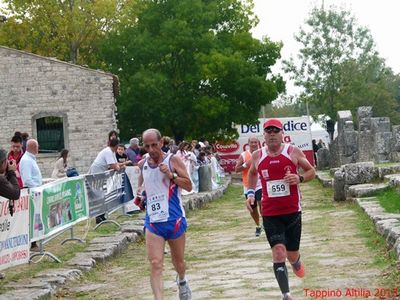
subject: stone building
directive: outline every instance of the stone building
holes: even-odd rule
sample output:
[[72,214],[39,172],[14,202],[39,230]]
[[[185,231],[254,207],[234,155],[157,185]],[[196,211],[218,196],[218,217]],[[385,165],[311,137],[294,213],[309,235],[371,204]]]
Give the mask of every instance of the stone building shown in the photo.
[[40,150],[38,161],[43,177],[50,177],[52,169],[61,149],[65,148],[70,150],[70,165],[76,167],[81,174],[86,172],[99,151],[106,145],[108,132],[117,128],[115,99],[117,95],[119,86],[117,77],[111,74],[48,58],[0,46],[0,101],[1,105],[0,122],[0,147],[8,150],[11,138],[15,131],[28,132],[31,137],[38,139]]

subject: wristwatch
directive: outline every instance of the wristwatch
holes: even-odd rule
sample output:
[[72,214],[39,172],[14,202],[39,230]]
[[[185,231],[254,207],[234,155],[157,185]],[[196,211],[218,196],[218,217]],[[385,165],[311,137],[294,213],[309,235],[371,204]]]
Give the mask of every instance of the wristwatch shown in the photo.
[[304,177],[301,175],[299,175],[299,179],[300,183],[303,183],[304,181]]
[[175,180],[178,176],[179,175],[175,172],[173,172],[172,175],[172,180]]

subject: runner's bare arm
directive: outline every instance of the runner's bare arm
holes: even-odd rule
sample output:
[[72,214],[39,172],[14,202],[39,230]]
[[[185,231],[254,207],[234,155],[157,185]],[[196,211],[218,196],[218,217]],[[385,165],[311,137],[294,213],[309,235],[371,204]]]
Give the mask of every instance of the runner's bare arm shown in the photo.
[[140,196],[144,189],[143,185],[144,181],[142,171],[145,160],[146,159],[143,159],[139,161],[137,165],[139,167],[140,171],[138,179],[138,188],[136,192],[136,194]]
[[247,197],[246,204],[247,209],[251,212],[253,212],[253,208],[250,206],[254,205],[255,197],[254,198],[255,189],[257,184],[258,176],[256,165],[257,165],[260,158],[260,148],[252,153],[251,165],[250,166],[248,174],[248,190],[253,192],[249,194],[249,192],[248,193]]
[[235,168],[235,172],[242,172],[245,168],[243,166],[244,163],[242,155],[240,155],[236,163]]
[[253,190],[255,189],[257,184],[258,176],[256,165],[258,164],[260,157],[260,149],[257,150],[252,153],[252,155],[251,162],[248,175],[248,188]]
[[303,169],[304,173],[300,175],[293,174],[289,174],[285,176],[285,178],[289,183],[290,184],[299,184],[300,182],[300,176],[304,177],[303,178],[303,182],[309,181],[315,178],[315,170],[312,166],[307,159],[305,155],[298,147],[294,147],[291,154],[290,155],[292,159],[297,165]]
[[298,165],[302,168],[304,172],[302,175],[304,179],[304,181],[302,182],[310,181],[314,179],[316,175],[315,169],[310,163],[303,152],[299,149],[297,147],[299,154],[298,161]]
[[[172,155],[170,162],[172,171],[169,171],[167,168],[164,173],[180,187],[188,191],[192,191],[192,185],[191,181],[184,164],[180,158],[174,155],[173,157]],[[174,177],[173,173],[175,173],[179,176],[174,179],[172,178]]]

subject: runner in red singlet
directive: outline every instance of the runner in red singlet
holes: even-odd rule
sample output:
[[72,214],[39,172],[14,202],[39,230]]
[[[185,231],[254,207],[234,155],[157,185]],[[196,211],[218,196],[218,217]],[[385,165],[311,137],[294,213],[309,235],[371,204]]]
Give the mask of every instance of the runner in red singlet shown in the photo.
[[[300,254],[299,250],[301,234],[301,195],[299,187],[300,183],[312,180],[315,176],[315,171],[302,152],[298,147],[283,143],[283,125],[278,119],[270,119],[263,124],[266,146],[252,153],[252,163],[249,171],[247,197],[246,205],[251,213],[255,198],[255,191],[258,175],[261,179],[262,189],[262,211],[263,223],[267,238],[272,250],[273,267],[275,276],[281,290],[284,300],[293,299],[290,293],[286,259],[290,262],[294,273],[299,277],[304,277],[305,273],[304,264],[300,260]],[[302,174],[298,174],[298,166],[303,170]]]

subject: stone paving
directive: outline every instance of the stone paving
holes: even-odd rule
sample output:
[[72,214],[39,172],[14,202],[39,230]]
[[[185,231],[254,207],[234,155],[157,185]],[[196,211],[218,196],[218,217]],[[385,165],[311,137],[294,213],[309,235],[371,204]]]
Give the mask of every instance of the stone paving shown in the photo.
[[[206,208],[188,213],[187,251],[186,255],[188,275],[193,292],[193,299],[282,299],[272,271],[271,253],[264,234],[257,239],[254,235],[254,225],[244,207],[241,187],[235,184],[221,200],[211,203]],[[294,299],[315,299],[323,293],[330,294],[323,299],[359,299],[363,298],[376,299],[373,295],[376,288],[384,288],[391,291],[399,286],[386,286],[384,273],[390,271],[387,266],[382,266],[375,263],[377,253],[366,247],[366,242],[358,228],[356,214],[351,203],[333,203],[331,191],[314,182],[302,185],[304,198],[303,205],[303,231],[301,248],[302,258],[306,265],[306,277],[302,279],[296,278],[289,268],[290,285]],[[81,280],[69,283],[52,298],[62,299],[152,299],[147,261],[143,243],[132,243],[124,253],[111,261],[100,264]],[[178,299],[174,273],[168,253],[165,259],[164,281],[165,299]]]

